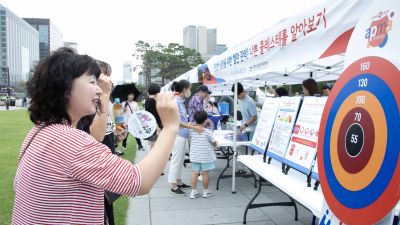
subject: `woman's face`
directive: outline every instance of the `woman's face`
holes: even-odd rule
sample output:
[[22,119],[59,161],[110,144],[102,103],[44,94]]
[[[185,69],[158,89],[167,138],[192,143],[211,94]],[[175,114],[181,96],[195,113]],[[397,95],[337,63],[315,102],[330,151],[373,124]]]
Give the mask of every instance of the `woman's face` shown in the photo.
[[69,97],[68,113],[72,116],[72,121],[78,121],[83,117],[88,115],[92,115],[96,113],[98,102],[102,93],[102,91],[97,84],[96,76],[92,75],[89,75],[85,73],[79,77],[74,80],[72,89],[71,94]]
[[310,96],[308,89],[303,86],[302,85],[304,95],[306,96]]
[[127,96],[128,100],[129,101],[133,101],[134,97],[134,94],[130,94]]

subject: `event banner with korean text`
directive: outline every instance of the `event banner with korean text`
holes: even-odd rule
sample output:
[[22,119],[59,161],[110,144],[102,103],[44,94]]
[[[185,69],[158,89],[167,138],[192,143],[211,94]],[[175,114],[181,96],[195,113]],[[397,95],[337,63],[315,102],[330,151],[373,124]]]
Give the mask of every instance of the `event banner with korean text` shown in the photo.
[[204,64],[197,67],[198,72],[192,80],[196,80],[206,85],[210,84],[226,82],[267,73],[271,71],[282,71],[287,67],[301,64],[334,55],[346,52],[347,44],[353,30],[355,26],[362,14],[374,0],[339,0],[337,1],[325,1],[298,14],[286,19],[281,20],[277,24],[247,40],[231,48],[227,51],[219,55],[212,58]]
[[283,96],[280,102],[278,112],[274,124],[268,148],[267,155],[281,162],[282,162],[289,142],[292,135],[293,128],[295,123],[301,99],[301,97],[291,97]]
[[282,98],[266,98],[264,102],[262,110],[260,115],[252,142],[253,143],[249,146],[252,148],[256,150],[261,153],[265,153],[264,152],[267,146],[274,123],[281,99]]
[[317,151],[317,147],[319,130],[320,123],[322,115],[327,99],[327,97],[321,97],[305,96],[301,108],[293,133],[292,137],[285,155],[284,163],[308,175],[309,174]]

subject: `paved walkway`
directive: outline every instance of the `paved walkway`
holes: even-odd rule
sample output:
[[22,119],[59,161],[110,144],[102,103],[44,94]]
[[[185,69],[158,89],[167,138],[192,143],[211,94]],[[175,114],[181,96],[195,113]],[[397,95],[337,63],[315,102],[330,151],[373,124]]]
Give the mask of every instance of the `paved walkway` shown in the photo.
[[[10,105],[9,110],[18,110],[23,109],[27,110],[27,108],[21,108],[20,106],[18,107],[14,106],[11,106]],[[6,107],[5,106],[1,106],[1,102],[0,105],[0,111],[7,111]]]
[[[254,178],[236,178],[236,195],[231,193],[232,184],[230,179],[224,179],[220,181],[220,190],[216,191],[216,183],[218,175],[223,169],[226,164],[226,160],[222,159],[216,159],[216,169],[210,172],[210,182],[209,189],[213,192],[213,196],[207,198],[189,199],[190,190],[184,190],[187,196],[177,196],[170,193],[170,185],[167,181],[169,166],[169,162],[164,171],[165,175],[160,177],[149,194],[130,199],[127,220],[128,225],[170,225],[218,224],[228,224],[237,225],[242,224],[244,211],[246,206],[257,190],[254,186]],[[294,207],[280,207],[278,206],[255,209],[250,209],[247,216],[247,224],[254,225],[310,225],[312,221],[312,213],[298,204],[299,221],[294,221]],[[263,186],[262,191],[255,201],[255,203],[259,203],[289,201],[289,198],[275,187]],[[191,164],[187,164],[187,166],[183,168],[182,177],[183,182],[190,184],[191,170]],[[146,156],[148,151],[137,151],[136,164]],[[202,182],[198,182],[198,191],[202,194],[203,189]],[[231,166],[227,174],[231,174]]]

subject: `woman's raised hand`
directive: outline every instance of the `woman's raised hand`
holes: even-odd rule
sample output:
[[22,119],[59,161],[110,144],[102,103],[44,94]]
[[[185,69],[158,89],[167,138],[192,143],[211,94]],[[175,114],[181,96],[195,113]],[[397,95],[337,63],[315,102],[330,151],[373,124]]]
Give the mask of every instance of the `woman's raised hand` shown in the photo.
[[104,95],[105,94],[110,95],[110,94],[112,90],[112,85],[111,78],[109,76],[102,74],[101,74],[97,82],[97,84],[102,90]]
[[179,128],[180,120],[180,116],[178,107],[177,102],[172,93],[159,93],[157,95],[156,108],[162,122],[163,128],[163,129],[170,128],[178,130]]

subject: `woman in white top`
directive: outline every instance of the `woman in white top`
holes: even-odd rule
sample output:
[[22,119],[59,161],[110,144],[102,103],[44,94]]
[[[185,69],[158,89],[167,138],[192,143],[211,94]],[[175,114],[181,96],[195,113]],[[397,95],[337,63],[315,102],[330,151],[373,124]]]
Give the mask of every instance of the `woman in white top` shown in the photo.
[[[127,126],[129,118],[133,113],[135,111],[139,111],[139,109],[138,105],[136,101],[134,101],[135,97],[133,93],[131,91],[127,96],[127,101],[122,102],[122,104],[124,107],[124,115],[125,123]],[[140,139],[138,138],[136,138],[136,139],[138,146],[138,150],[144,150]],[[127,139],[129,135],[123,140],[122,145],[123,149],[126,150],[127,148]]]

